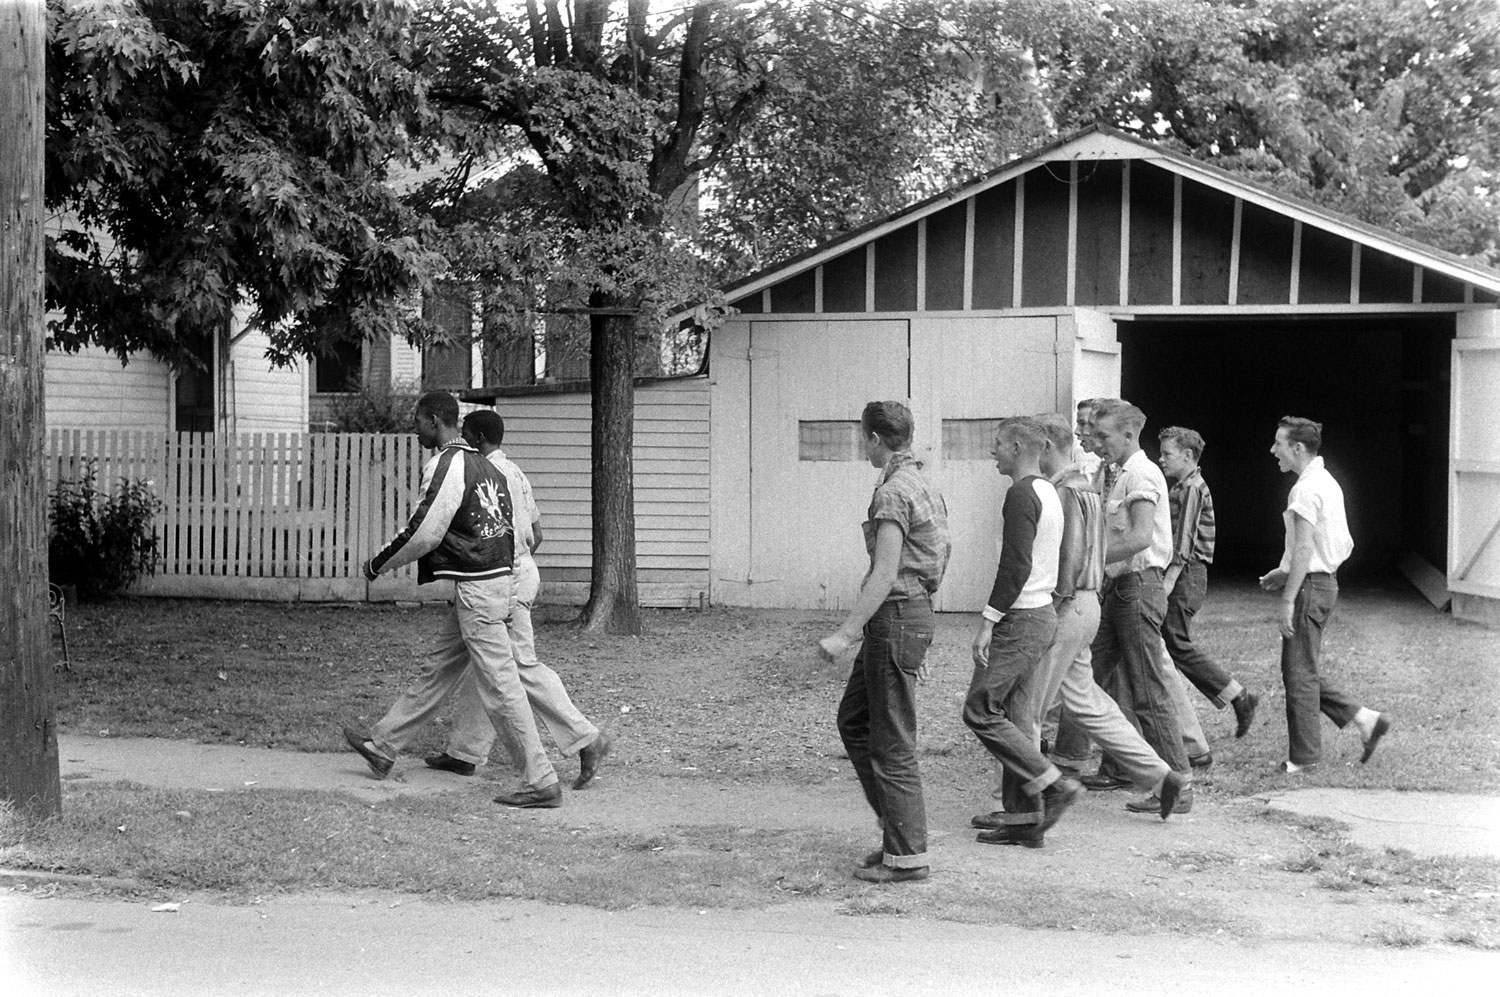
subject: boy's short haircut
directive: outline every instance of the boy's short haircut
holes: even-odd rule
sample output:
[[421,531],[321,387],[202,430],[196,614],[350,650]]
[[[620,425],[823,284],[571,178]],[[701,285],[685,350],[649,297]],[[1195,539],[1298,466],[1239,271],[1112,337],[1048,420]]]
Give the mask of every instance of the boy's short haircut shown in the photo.
[[503,443],[505,429],[502,417],[491,409],[481,409],[470,413],[463,419],[463,428],[472,432],[486,442],[497,446]]
[[1194,430],[1182,427],[1172,426],[1162,429],[1158,435],[1159,441],[1164,443],[1170,440],[1180,449],[1191,453],[1194,461],[1201,461],[1206,444],[1201,435]]
[[1052,448],[1064,456],[1070,455],[1075,439],[1073,428],[1065,415],[1048,412],[1032,417],[1042,430]]
[[420,397],[415,408],[418,412],[435,417],[443,426],[456,428],[459,423],[459,406],[457,400],[446,391],[429,391]]
[[998,439],[1002,439],[1018,444],[1023,452],[1034,455],[1040,455],[1046,447],[1048,439],[1045,429],[1035,418],[1018,416],[1004,419],[999,423],[996,433]]
[[1291,443],[1302,443],[1310,455],[1316,455],[1320,449],[1322,424],[1305,418],[1284,415],[1279,421],[1279,426],[1286,430],[1287,440]]
[[1145,426],[1147,421],[1144,411],[1124,399],[1100,399],[1095,408],[1094,417],[1095,421],[1108,417],[1113,419],[1118,427],[1131,430],[1138,435]]
[[865,432],[872,432],[879,436],[883,445],[894,452],[907,449],[911,444],[914,428],[914,421],[910,410],[900,401],[872,401],[865,406],[861,418],[861,425]]

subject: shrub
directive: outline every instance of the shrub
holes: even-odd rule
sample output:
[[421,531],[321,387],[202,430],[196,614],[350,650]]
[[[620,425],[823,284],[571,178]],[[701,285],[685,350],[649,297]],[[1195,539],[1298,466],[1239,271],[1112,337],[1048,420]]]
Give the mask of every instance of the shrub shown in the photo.
[[412,414],[420,393],[415,386],[403,384],[373,384],[365,383],[355,392],[331,396],[329,413],[333,431],[348,433],[405,433],[412,429]]
[[154,519],[162,505],[148,481],[124,479],[111,496],[97,489],[97,460],[89,458],[80,478],[60,480],[50,498],[49,572],[52,583],[75,586],[81,598],[98,599],[120,592],[144,575],[154,575],[159,557],[159,542],[154,530]]

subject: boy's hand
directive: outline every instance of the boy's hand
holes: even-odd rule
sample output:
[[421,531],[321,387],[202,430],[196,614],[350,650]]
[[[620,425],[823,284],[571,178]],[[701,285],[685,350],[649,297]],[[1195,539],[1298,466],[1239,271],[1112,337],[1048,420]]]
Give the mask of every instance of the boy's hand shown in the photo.
[[841,631],[837,631],[822,639],[818,643],[817,653],[819,658],[825,662],[834,663],[837,659],[846,654],[853,644],[853,640]]
[[989,649],[993,633],[994,623],[982,617],[974,636],[971,648],[972,658],[977,668],[987,668]]
[[1288,572],[1278,567],[1259,578],[1259,587],[1267,591],[1278,591],[1285,587]]
[[372,582],[378,577],[378,573],[372,567],[372,559],[366,559],[362,565],[362,572],[364,579],[368,582]]
[[1281,612],[1279,622],[1280,635],[1285,639],[1291,639],[1295,632],[1295,603],[1283,601],[1281,605]]

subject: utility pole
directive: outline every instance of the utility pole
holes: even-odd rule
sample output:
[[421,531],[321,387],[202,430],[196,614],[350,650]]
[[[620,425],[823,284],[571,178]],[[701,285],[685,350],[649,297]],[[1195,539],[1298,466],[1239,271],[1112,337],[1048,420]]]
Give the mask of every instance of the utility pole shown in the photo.
[[58,814],[61,806],[58,751],[52,696],[52,671],[45,556],[47,537],[43,434],[43,261],[42,250],[45,53],[44,0],[0,0],[0,800],[36,817]]

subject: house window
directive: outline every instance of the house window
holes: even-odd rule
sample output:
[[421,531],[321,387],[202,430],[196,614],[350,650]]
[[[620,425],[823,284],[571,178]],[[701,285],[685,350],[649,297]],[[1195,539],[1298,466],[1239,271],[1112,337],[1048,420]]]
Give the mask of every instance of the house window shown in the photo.
[[443,331],[447,338],[447,342],[431,344],[423,348],[422,367],[422,386],[424,391],[442,390],[459,391],[472,388],[472,305],[467,287],[462,285],[446,285],[423,299],[423,318]]
[[315,366],[315,392],[320,393],[358,392],[362,379],[363,343],[336,343],[325,353],[317,356]]
[[1001,419],[997,418],[983,419],[944,419],[941,424],[943,460],[992,460],[992,447]]
[[177,373],[174,388],[175,405],[174,426],[176,432],[213,433],[216,429],[214,342],[212,336],[202,336],[189,349],[200,366],[185,367]]
[[856,421],[798,421],[799,461],[862,461],[866,459],[861,446],[861,423]]

